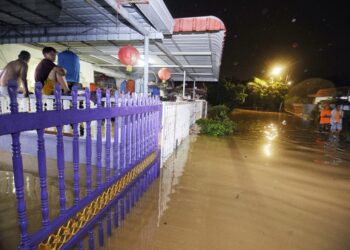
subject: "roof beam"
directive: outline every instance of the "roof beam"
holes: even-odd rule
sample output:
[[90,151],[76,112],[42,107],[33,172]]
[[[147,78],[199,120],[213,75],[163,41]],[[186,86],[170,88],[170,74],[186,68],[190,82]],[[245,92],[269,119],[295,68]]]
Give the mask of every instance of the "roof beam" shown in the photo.
[[[163,44],[159,42],[155,42],[155,45],[168,56],[168,58],[181,68],[184,71],[186,71],[184,66],[175,58],[176,57],[171,54],[171,51],[168,50],[168,48],[166,48]],[[188,77],[192,79],[192,80],[196,80],[192,78],[190,74],[188,74],[188,76]]]
[[53,20],[48,17],[43,15],[40,13],[36,12],[36,11],[25,6],[21,3],[16,2],[12,0],[4,0],[7,2],[15,6],[31,13],[35,15],[40,17],[41,18],[46,20],[57,25],[61,25],[61,24]]
[[69,10],[65,9],[63,9],[52,0],[47,0],[45,1],[51,4],[51,5],[55,7],[61,11],[61,13],[63,13],[75,20],[80,22],[82,24],[87,25],[88,23],[79,18],[73,14],[71,14]]
[[[178,52],[169,52],[174,56],[211,56],[212,54],[212,52],[203,51],[203,52],[186,51],[180,51]],[[156,55],[160,56],[165,55],[165,56],[167,55],[163,52],[151,52],[150,55]]]
[[130,14],[122,5],[117,2],[119,1],[111,0],[105,0],[106,4],[107,3],[119,14],[128,22],[139,32],[143,35],[148,37],[150,32],[145,29],[145,27],[144,27],[131,15]]
[[[161,68],[165,67],[170,68],[180,68],[184,71],[185,68],[200,68],[211,69],[212,67],[212,65],[183,65],[181,66],[177,65],[159,64],[150,64],[149,67],[152,68]],[[119,64],[97,64],[98,66],[105,67],[125,67],[125,65]],[[143,68],[143,66],[141,65],[135,65],[132,67],[139,68]],[[98,59],[106,61],[106,60],[103,59],[96,56],[90,55]],[[191,75],[193,74],[192,72]]]
[[[213,76],[213,73],[192,73],[192,75],[199,76]],[[183,75],[183,73],[172,73],[172,75]]]
[[173,29],[175,21],[174,20],[167,7],[163,0],[151,0],[146,4],[137,4],[136,2],[136,6],[153,26],[157,30],[163,33],[163,34],[167,34],[171,35],[173,33]]
[[[39,26],[21,26],[16,29],[18,31],[9,31],[7,35],[0,37],[0,43],[39,43],[52,42],[83,41],[105,41],[109,40],[120,41],[131,41],[129,40],[138,41],[136,40],[143,41],[145,36],[143,36],[129,27],[120,25],[116,26],[98,25],[93,26],[71,25],[67,25],[65,26],[49,26],[45,27]],[[159,33],[150,33],[150,39],[162,39],[162,35]]]
[[[174,39],[171,39],[173,43],[179,51],[180,49],[181,51],[181,49],[177,43]],[[189,64],[189,63],[186,57],[183,57],[184,60]]]
[[115,16],[109,15],[109,14],[104,8],[93,0],[85,0],[85,2],[86,2],[98,12],[104,16],[108,19],[113,23],[117,25],[118,24],[119,24],[118,18],[114,17]]
[[5,11],[1,9],[0,8],[0,13],[2,13],[14,18],[15,18],[24,22],[28,24],[36,25],[36,24],[25,19],[19,16],[13,15],[12,13]]

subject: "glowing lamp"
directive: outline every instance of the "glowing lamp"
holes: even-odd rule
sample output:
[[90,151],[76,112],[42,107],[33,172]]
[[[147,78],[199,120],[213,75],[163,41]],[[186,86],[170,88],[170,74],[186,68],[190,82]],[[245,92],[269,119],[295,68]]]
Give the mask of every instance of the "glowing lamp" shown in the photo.
[[271,75],[276,76],[280,75],[283,71],[285,69],[281,66],[277,66],[273,68],[271,72]]

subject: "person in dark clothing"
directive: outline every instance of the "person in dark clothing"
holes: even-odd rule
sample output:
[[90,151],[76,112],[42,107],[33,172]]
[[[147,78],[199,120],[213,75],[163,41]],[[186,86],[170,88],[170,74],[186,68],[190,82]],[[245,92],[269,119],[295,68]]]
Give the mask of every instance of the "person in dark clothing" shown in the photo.
[[43,83],[43,87],[42,91],[44,95],[51,95],[54,93],[54,89],[55,83],[59,83],[64,93],[68,93],[69,89],[65,77],[65,69],[57,66],[54,62],[56,59],[57,52],[54,48],[50,47],[45,47],[42,52],[45,58],[40,62],[36,68],[35,73],[35,81]]

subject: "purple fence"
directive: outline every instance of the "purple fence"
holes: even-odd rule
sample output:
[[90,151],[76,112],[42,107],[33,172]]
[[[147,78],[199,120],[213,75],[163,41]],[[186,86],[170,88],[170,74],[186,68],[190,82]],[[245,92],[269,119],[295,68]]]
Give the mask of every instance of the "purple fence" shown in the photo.
[[[19,244],[19,249],[70,249],[74,247],[83,248],[82,240],[87,237],[89,249],[93,249],[96,241],[103,247],[105,232],[111,236],[113,223],[116,228],[152,182],[159,175],[160,163],[160,154],[158,139],[161,123],[161,103],[158,99],[142,96],[133,96],[117,93],[111,96],[108,89],[106,93],[106,104],[102,105],[101,91],[97,89],[97,108],[90,108],[90,94],[87,89],[85,93],[86,103],[86,109],[78,109],[77,89],[72,90],[72,109],[63,109],[61,105],[61,94],[60,87],[56,85],[55,94],[55,111],[44,111],[41,92],[42,84],[36,83],[36,113],[18,112],[17,93],[17,85],[16,81],[10,81],[8,89],[11,102],[10,107],[12,113],[0,115],[0,135],[12,135],[12,159],[17,203],[18,221],[21,233]],[[29,234],[24,187],[24,179],[20,137],[21,132],[37,130],[37,140],[33,140],[33,144],[37,143],[38,173],[40,180],[41,212],[42,227],[37,231]],[[50,220],[49,195],[47,189],[47,171],[45,151],[45,129],[56,127],[57,149],[57,170],[59,215]],[[69,207],[67,201],[66,190],[63,130],[63,125],[71,125],[73,129],[73,205]],[[91,155],[92,147],[91,122],[97,121],[96,150],[96,155]],[[79,164],[79,140],[85,140],[86,164]],[[79,138],[78,123],[85,123],[86,131],[86,139]],[[102,151],[105,155],[105,168],[102,167]],[[81,167],[86,174],[86,178],[80,178]],[[92,165],[92,157],[96,157],[96,166]],[[106,143],[101,142],[104,133]],[[96,225],[98,229],[96,236],[94,230]],[[105,131],[102,130],[102,124],[105,124]]]

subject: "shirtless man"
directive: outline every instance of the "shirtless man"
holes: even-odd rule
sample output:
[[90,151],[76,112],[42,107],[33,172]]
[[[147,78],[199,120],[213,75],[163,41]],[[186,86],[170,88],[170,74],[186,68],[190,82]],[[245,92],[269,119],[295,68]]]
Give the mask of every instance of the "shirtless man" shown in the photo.
[[10,62],[6,65],[4,69],[0,74],[0,94],[8,95],[7,94],[7,89],[8,81],[11,80],[16,80],[19,85],[20,83],[23,87],[23,92],[26,98],[29,95],[27,79],[28,63],[30,59],[31,56],[29,52],[22,50],[18,56],[18,59]]
[[54,88],[56,83],[60,84],[62,89],[65,94],[69,92],[69,90],[65,76],[66,73],[64,68],[58,67],[54,62],[56,59],[57,52],[54,48],[50,47],[45,47],[42,51],[44,58],[37,66],[35,72],[35,81],[43,83],[43,87],[42,91],[44,95],[52,95],[54,92]]

